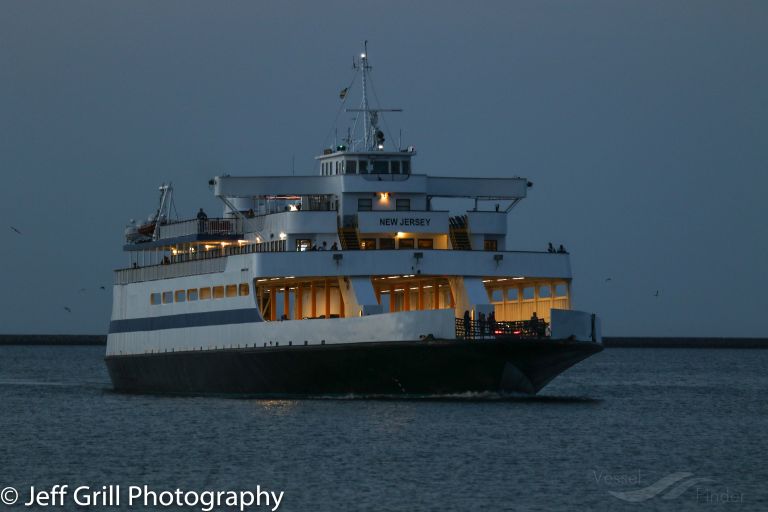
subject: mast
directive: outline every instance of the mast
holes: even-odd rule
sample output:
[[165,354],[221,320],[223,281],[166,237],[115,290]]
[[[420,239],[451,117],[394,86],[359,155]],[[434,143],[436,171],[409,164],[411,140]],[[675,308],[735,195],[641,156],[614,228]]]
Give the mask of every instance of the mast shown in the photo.
[[363,112],[363,139],[364,151],[384,150],[384,134],[379,128],[378,121],[380,112],[402,112],[402,109],[369,108],[368,93],[367,88],[370,78],[368,74],[372,68],[369,63],[367,45],[367,39],[364,43],[364,50],[360,57],[360,66],[362,93],[361,107],[358,109],[346,109],[347,112]]
[[371,126],[371,120],[367,94],[367,75],[370,68],[368,61],[367,40],[364,43],[364,50],[361,56],[361,72],[362,94],[362,99],[361,110],[363,111],[364,131],[364,149],[369,152],[372,148],[371,139],[372,141]]

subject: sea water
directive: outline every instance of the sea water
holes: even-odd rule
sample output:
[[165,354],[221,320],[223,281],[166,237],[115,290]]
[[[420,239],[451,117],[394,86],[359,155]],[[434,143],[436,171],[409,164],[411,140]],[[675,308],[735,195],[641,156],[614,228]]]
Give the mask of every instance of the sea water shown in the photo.
[[[283,492],[278,511],[389,510],[768,510],[768,350],[684,349],[608,349],[570,369],[534,397],[471,394],[413,399],[362,399],[358,397],[293,400],[275,400],[127,395],[112,392],[103,359],[104,347],[1,346],[0,351],[0,490],[11,486],[19,492],[15,510],[44,509],[36,504],[22,507],[30,498],[30,486],[59,500],[44,510],[86,510],[73,501],[76,488],[86,497],[104,488],[92,510],[203,510],[203,493]],[[274,510],[274,499],[248,505],[220,502],[213,510]],[[131,486],[155,493],[155,502],[126,503]],[[162,492],[169,499],[178,490],[181,502],[157,502]],[[117,485],[122,501],[104,502]]]

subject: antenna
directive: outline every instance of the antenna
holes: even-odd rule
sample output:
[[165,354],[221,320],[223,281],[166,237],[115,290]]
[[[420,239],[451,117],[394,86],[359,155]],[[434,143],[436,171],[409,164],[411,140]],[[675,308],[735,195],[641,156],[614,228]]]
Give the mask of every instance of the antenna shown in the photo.
[[363,136],[364,147],[364,151],[384,150],[384,134],[379,128],[378,121],[380,112],[402,112],[402,109],[389,109],[379,108],[373,109],[369,107],[367,88],[369,77],[368,75],[372,68],[369,64],[367,45],[367,39],[364,43],[364,50],[360,57],[360,64],[359,68],[361,73],[362,95],[361,107],[358,109],[346,109],[347,112],[363,112],[364,138]]

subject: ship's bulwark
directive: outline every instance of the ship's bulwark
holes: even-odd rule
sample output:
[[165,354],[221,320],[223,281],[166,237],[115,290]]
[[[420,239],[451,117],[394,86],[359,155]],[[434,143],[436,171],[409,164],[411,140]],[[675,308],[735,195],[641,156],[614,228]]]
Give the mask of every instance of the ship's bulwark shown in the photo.
[[248,396],[405,395],[439,395],[486,391],[535,393],[569,367],[602,350],[602,346],[594,343],[557,340],[500,340],[471,342],[448,340],[433,340],[417,342],[387,342],[305,346],[294,346],[109,356],[106,361],[115,389],[122,392],[183,394],[222,394]]

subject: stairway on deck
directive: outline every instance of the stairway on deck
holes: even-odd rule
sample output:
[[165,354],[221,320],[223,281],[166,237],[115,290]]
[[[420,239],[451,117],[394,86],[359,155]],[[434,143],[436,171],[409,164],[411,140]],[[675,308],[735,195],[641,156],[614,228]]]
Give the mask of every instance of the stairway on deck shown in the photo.
[[471,243],[469,238],[469,234],[467,216],[463,216],[449,217],[449,235],[453,250],[471,250]]
[[360,250],[359,240],[356,228],[352,227],[343,227],[339,229],[339,237],[341,244],[343,250]]

